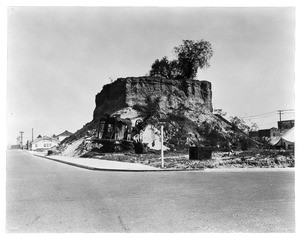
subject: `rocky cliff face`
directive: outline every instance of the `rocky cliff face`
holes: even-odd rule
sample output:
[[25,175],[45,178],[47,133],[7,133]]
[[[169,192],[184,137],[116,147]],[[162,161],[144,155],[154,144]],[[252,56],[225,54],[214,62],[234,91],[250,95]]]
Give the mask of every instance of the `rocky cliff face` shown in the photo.
[[194,107],[200,107],[202,111],[205,111],[210,114],[212,113],[212,98],[211,83],[207,81],[187,80],[169,80],[160,78],[148,77],[131,77],[127,78],[121,78],[110,84],[104,86],[101,92],[96,95],[96,107],[93,116],[93,120],[97,120],[102,117],[106,113],[110,114],[123,108],[127,107],[131,107],[136,104],[143,104],[146,96],[157,97],[161,97],[160,108],[167,113],[170,110],[178,108],[179,104],[182,104],[193,111]]

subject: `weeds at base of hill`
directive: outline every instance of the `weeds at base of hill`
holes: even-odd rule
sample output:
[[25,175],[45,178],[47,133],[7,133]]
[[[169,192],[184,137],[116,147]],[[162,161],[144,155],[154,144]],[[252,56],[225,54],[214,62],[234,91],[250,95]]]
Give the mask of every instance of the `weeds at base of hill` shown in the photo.
[[[282,168],[293,167],[295,166],[294,153],[290,151],[262,151],[256,151],[236,152],[232,154],[228,153],[214,152],[211,159],[207,160],[189,160],[188,153],[169,152],[165,153],[164,164],[164,168],[172,170],[194,170],[206,168]],[[160,153],[156,152],[146,154],[122,153],[100,154],[94,154],[92,159],[100,159],[123,162],[138,163],[158,168],[161,168],[162,164],[161,160]]]

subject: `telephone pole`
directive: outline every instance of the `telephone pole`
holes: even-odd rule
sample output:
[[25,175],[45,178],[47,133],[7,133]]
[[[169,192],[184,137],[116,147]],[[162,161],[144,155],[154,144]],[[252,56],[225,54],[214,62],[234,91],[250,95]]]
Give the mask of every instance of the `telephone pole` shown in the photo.
[[281,121],[281,115],[283,114],[284,110],[278,110],[279,118],[280,123]]
[[23,150],[23,133],[25,132],[21,131],[20,132],[20,146]]
[[[281,118],[282,120],[281,115],[282,115],[284,110],[278,110],[279,118],[279,122],[280,122],[281,122]],[[279,123],[278,128],[279,126],[280,134],[282,131],[282,127],[281,123],[280,123]]]

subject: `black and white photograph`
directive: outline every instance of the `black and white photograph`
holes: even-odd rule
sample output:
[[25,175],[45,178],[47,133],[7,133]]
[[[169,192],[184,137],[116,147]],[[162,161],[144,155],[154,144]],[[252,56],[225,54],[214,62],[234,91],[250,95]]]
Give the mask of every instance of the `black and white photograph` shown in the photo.
[[295,90],[296,6],[154,6],[89,6],[13,5],[7,4],[6,84],[6,133],[5,155],[2,159],[5,167],[5,234],[36,233],[165,233],[275,233],[296,234],[295,185]]

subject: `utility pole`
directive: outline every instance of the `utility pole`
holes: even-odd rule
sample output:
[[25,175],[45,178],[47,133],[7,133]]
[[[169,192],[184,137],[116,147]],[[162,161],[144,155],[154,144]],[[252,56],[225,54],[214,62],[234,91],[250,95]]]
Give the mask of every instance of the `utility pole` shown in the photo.
[[23,133],[25,132],[21,131],[20,132],[20,146],[23,150]]
[[[281,122],[282,119],[281,116],[284,112],[284,110],[278,110],[279,118],[279,122]],[[280,132],[282,132],[282,127],[281,123],[279,123],[279,128],[280,126],[279,130],[280,128]]]
[[280,123],[281,121],[281,115],[283,114],[284,110],[278,110],[279,118]]

